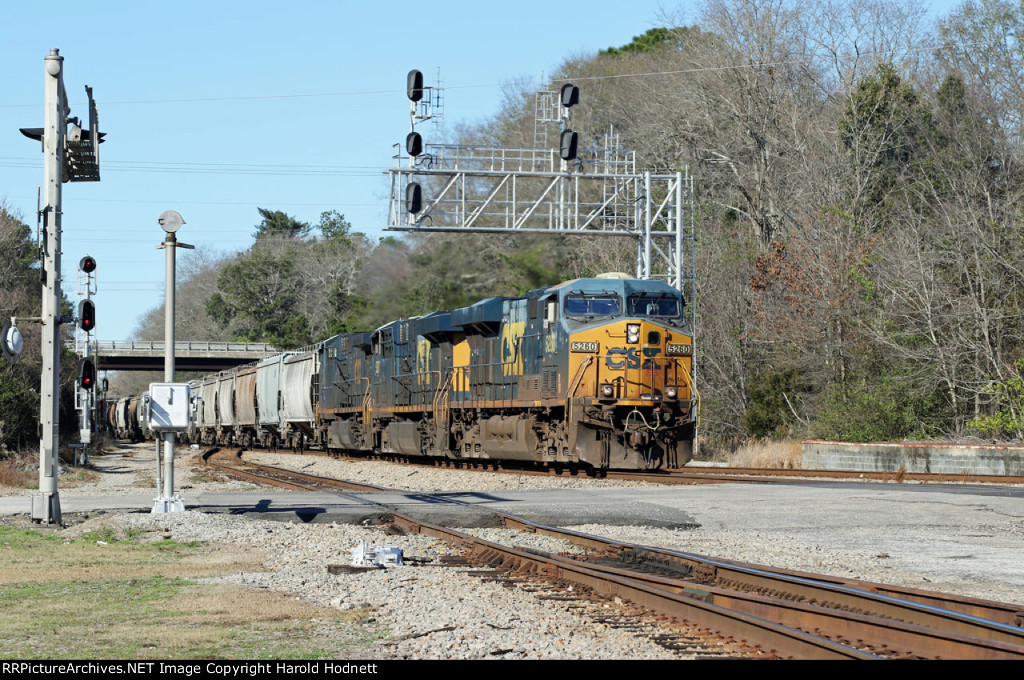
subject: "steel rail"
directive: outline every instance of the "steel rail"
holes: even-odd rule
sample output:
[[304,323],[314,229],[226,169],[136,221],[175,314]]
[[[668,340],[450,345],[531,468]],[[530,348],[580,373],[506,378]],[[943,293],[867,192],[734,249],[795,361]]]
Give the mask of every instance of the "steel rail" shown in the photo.
[[638,573],[614,567],[591,565],[598,571],[621,574],[636,581],[722,606],[732,611],[743,612],[803,630],[828,630],[830,638],[838,636],[840,640],[857,640],[857,646],[905,656],[956,659],[1024,659],[1024,640],[1019,629],[1007,635],[991,622],[977,621],[977,626],[966,625],[963,619],[945,611],[935,610],[932,617],[924,617],[918,612],[914,621],[902,617],[916,613],[903,602],[893,601],[889,611],[867,611],[850,608],[864,602],[854,592],[850,605],[832,600],[813,604],[789,599],[785,594],[773,595],[759,594],[713,585],[705,585],[676,578]]
[[[828,601],[839,607],[924,623],[955,617],[957,629],[966,634],[988,636],[1014,643],[1024,643],[1024,607],[1001,602],[964,597],[937,592],[811,573],[773,568],[649,546],[642,546],[537,523],[509,513],[489,509],[509,529],[537,533],[585,547],[601,555],[672,567],[697,576],[705,581],[717,580],[733,583],[748,590],[776,593],[781,596],[815,602]],[[336,480],[350,490],[395,491],[381,486],[359,484]],[[330,479],[273,466],[260,466],[317,480]],[[451,498],[417,494],[453,504],[475,507],[472,503]]]
[[[968,636],[949,629],[939,629],[887,618],[718,588],[696,587],[676,579],[642,574],[618,568],[589,564],[563,556],[543,555],[477,539],[468,544],[459,531],[435,526],[396,512],[396,524],[408,530],[453,542],[461,542],[491,564],[570,580],[605,594],[623,597],[656,612],[747,639],[769,640],[772,653],[810,658],[920,658],[1014,660],[1024,659],[1024,645]],[[792,631],[812,632],[813,643]],[[840,646],[821,645],[820,640],[830,640]],[[861,654],[851,655],[849,649],[859,649]],[[766,623],[783,627],[777,630]],[[746,637],[756,630],[754,638]]]
[[[687,467],[654,472],[607,470],[600,473],[606,478],[654,483],[658,484],[751,483],[763,484],[796,483],[830,480],[876,481],[890,483],[914,482],[929,483],[985,484],[1012,486],[1024,484],[1024,477],[1020,476],[898,472],[775,468]],[[552,469],[540,469],[515,466],[516,461],[498,461],[490,459],[462,459],[455,461],[451,459],[426,457],[420,462],[406,456],[400,456],[411,465],[437,466],[455,462],[472,466],[475,462],[488,467],[496,463],[502,466],[501,470],[509,473],[532,475],[544,475],[559,474]],[[320,450],[305,450],[306,455],[333,455],[328,452]]]
[[[1024,632],[1019,628],[949,610],[904,600],[790,572],[779,573],[738,563],[634,545],[542,525],[505,513],[495,512],[509,527],[569,540],[605,555],[646,555],[664,563],[666,557],[706,580],[718,579],[743,587],[773,593],[771,597],[673,578],[641,574],[621,568],[597,565],[566,557],[540,556],[530,552],[530,562],[573,576],[573,580],[596,588],[594,579],[601,573],[616,581],[613,591],[662,613],[673,615],[678,604],[668,604],[652,594],[651,589],[723,606],[728,611],[744,613],[788,627],[815,630],[826,628],[839,638],[857,640],[859,645],[889,653],[896,647],[898,655],[925,658],[1024,659]],[[399,523],[419,532],[416,527],[428,527],[432,535],[474,546],[478,540],[456,531],[432,526],[388,508]],[[256,466],[316,481],[319,487],[335,480],[270,466]],[[691,614],[683,617],[696,623],[715,614]],[[505,558],[519,564],[524,558],[512,549]],[[375,486],[346,483],[346,488],[383,489]],[[438,499],[451,503],[473,505],[450,499]]]
[[[1024,645],[1024,608],[1010,604],[861,581],[766,567],[654,547],[637,545],[541,524],[500,511],[494,511],[508,528],[542,534],[586,546],[600,554],[625,558],[635,562],[674,567],[692,576],[696,582],[733,584],[744,589],[802,601],[828,603],[834,607],[955,631],[966,635]],[[461,504],[456,498],[449,501]]]
[[[459,532],[421,521],[388,508],[396,524],[414,533],[432,536],[463,547],[479,562],[492,565],[513,565],[520,574],[529,573],[570,580],[593,589],[600,593],[624,597],[650,610],[681,618],[692,624],[739,638],[757,640],[770,647],[772,652],[781,656],[818,659],[876,659],[875,655],[801,631],[676,593],[637,582],[627,577],[616,577],[571,560],[560,559],[490,542]],[[275,483],[286,483],[292,488],[317,488],[331,480],[272,466],[244,463],[252,467],[273,469]],[[202,459],[206,464],[234,473],[234,468],[213,462],[212,457],[218,450],[212,449],[203,454]],[[280,473],[288,473],[308,480],[304,482],[285,482],[276,477]],[[251,480],[258,476],[256,472],[244,471],[246,477]],[[366,499],[358,499],[367,504],[379,507],[383,505]],[[242,463],[241,450],[234,455]]]
[[561,557],[540,554],[494,543],[449,529],[424,522],[400,513],[394,513],[395,523],[409,531],[465,546],[476,559],[492,566],[503,566],[521,574],[528,573],[572,581],[605,595],[623,597],[654,612],[680,619],[694,625],[715,630],[721,634],[738,637],[780,656],[813,659],[878,659],[877,655],[750,614],[738,611],[638,581],[628,574],[618,575]]
[[[774,592],[790,598],[834,602],[836,606],[864,610],[880,615],[893,616],[894,605],[901,615],[919,623],[936,615],[946,617],[949,612],[961,615],[963,632],[985,635],[990,627],[993,634],[1011,642],[1024,642],[1024,606],[866,581],[763,566],[654,547],[637,545],[536,523],[521,517],[495,510],[488,510],[500,518],[506,527],[524,532],[539,533],[584,547],[601,555],[666,566],[698,575],[706,581],[716,578],[753,591]],[[348,490],[395,491],[384,487],[336,480]],[[328,479],[273,466],[261,466],[315,479]],[[472,506],[472,503],[443,497],[445,503]]]

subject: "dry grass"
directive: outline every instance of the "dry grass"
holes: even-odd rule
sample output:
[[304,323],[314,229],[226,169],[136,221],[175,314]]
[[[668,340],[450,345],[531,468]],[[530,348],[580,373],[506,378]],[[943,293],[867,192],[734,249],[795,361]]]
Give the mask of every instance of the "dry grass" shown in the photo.
[[[0,487],[21,488],[32,488],[37,486],[39,482],[38,466],[39,462],[39,451],[21,451],[0,459]],[[73,450],[65,446],[60,452],[60,463],[67,472],[60,475],[60,485],[73,487],[81,484],[97,482],[100,478],[99,473],[88,468],[73,467],[75,459]],[[94,444],[92,451],[100,451],[100,447]]]
[[39,475],[37,470],[24,468],[38,463],[38,454],[24,452],[10,456],[0,461],[0,487],[31,488],[38,484]]
[[185,658],[189,659],[361,658],[378,651],[367,647],[377,635],[375,627],[366,625],[367,609],[340,610],[315,606],[285,594],[220,583],[220,576],[261,570],[260,556],[232,547],[162,540],[163,533],[115,530],[98,518],[61,532],[0,525],[0,643],[5,658],[34,659]]
[[802,446],[800,440],[762,440],[750,442],[742,446],[730,455],[728,461],[728,467],[740,467],[774,469],[800,469],[802,457]]
[[42,585],[31,583],[0,586],[0,593],[9,605],[0,626],[5,658],[174,659],[214,659],[359,658],[370,654],[364,646],[374,637],[350,625],[366,618],[366,610],[343,611],[306,604],[276,592],[150,576],[125,580],[110,579],[66,582]]
[[2,549],[19,545],[9,535],[0,547],[0,584],[29,582],[74,581],[94,579],[131,579],[141,575],[174,578],[204,577],[243,571],[258,571],[263,568],[250,552],[224,547],[213,548],[179,544],[172,541],[155,541],[145,545],[136,544],[140,536],[123,537],[100,530],[86,533],[77,540],[34,542],[31,550]]
[[351,620],[354,613],[335,609],[321,608],[280,592],[221,585],[213,593],[207,587],[199,587],[180,593],[173,604],[182,612],[181,623],[191,625],[241,625],[254,622],[272,622],[306,618]]
[[98,482],[100,478],[100,473],[94,470],[87,468],[70,468],[67,473],[60,476],[60,485],[66,487],[74,487],[79,485]]

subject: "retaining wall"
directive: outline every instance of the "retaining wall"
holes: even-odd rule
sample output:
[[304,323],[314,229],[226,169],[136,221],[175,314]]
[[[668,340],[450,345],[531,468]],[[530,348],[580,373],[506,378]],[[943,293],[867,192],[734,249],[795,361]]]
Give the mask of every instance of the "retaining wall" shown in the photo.
[[817,440],[807,440],[802,443],[802,468],[809,469],[896,472],[901,466],[908,472],[923,472],[949,474],[1007,475],[1019,476],[1024,475],[1024,447],[991,445],[963,446],[937,444],[857,443],[834,442]]

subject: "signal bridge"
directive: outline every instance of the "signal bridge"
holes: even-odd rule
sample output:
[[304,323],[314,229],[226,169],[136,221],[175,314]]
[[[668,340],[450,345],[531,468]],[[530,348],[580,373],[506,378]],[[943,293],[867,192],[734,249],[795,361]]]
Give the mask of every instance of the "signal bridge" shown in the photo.
[[[537,92],[534,147],[511,148],[427,143],[414,127],[431,115],[422,111],[424,102],[433,102],[440,88],[425,87],[421,71],[412,70],[407,77],[407,95],[410,102],[410,130],[404,145],[396,143],[389,175],[391,187],[386,230],[415,232],[524,233],[593,237],[618,237],[634,241],[637,279],[661,279],[682,292],[688,303],[692,327],[696,328],[696,276],[694,208],[694,182],[687,169],[664,173],[637,172],[635,151],[624,149],[613,129],[604,136],[603,144],[580,148],[578,134],[569,128],[571,108],[579,104],[579,88],[567,82],[559,92]],[[558,148],[549,148],[547,131],[554,124],[559,125]]]

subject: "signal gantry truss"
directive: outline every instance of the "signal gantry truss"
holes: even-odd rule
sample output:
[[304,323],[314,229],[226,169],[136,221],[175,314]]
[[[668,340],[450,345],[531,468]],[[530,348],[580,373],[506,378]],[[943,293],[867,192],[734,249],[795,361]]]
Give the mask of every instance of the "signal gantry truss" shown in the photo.
[[[691,304],[695,296],[693,197],[693,178],[686,172],[663,174],[636,172],[633,152],[603,150],[584,154],[570,162],[566,171],[557,149],[517,149],[427,144],[415,158],[409,158],[397,144],[392,167],[388,171],[391,187],[387,230],[419,232],[549,233],[569,235],[632,237],[637,242],[636,278],[664,280],[683,292]],[[408,209],[407,197],[413,184],[422,186],[422,206],[414,213]]]

